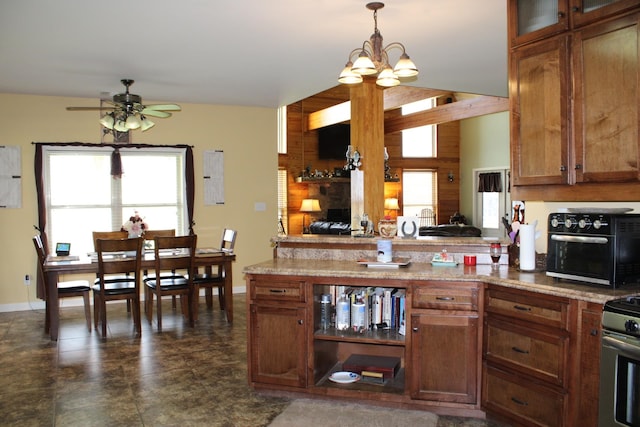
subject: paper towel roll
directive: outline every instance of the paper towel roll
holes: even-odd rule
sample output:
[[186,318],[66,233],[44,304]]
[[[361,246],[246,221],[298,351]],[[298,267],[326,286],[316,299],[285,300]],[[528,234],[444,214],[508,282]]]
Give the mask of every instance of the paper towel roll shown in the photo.
[[535,270],[535,241],[536,235],[535,224],[522,224],[519,229],[520,249],[520,269],[531,271]]

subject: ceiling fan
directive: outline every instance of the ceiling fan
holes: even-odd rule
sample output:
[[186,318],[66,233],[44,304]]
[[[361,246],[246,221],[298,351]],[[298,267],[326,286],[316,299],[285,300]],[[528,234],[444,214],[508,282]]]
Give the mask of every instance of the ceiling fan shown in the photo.
[[120,80],[126,89],[125,93],[117,94],[113,96],[112,101],[106,100],[101,101],[107,104],[111,104],[111,106],[90,107],[67,107],[67,111],[100,111],[109,110],[105,115],[101,117],[100,122],[105,129],[105,134],[113,131],[124,132],[140,128],[143,132],[156,125],[146,116],[162,118],[166,118],[171,116],[170,111],[181,111],[181,107],[176,104],[165,104],[143,105],[141,96],[129,92],[129,88],[135,81],[127,78]]

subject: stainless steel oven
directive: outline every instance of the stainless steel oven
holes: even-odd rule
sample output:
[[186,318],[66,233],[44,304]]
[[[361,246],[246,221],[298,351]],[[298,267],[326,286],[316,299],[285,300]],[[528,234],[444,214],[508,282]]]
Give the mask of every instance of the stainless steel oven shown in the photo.
[[618,214],[579,212],[581,213],[551,213],[548,218],[547,275],[559,279],[574,280],[613,287],[640,282],[640,214]]
[[599,426],[623,426],[640,427],[640,297],[631,297],[625,299],[610,301],[605,304],[602,323],[603,328],[600,375],[599,415]]

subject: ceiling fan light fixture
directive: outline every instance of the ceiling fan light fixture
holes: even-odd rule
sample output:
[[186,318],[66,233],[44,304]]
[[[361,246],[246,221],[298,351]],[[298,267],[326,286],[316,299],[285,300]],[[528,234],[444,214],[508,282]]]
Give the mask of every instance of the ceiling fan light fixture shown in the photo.
[[120,119],[118,119],[115,124],[113,128],[115,130],[119,132],[128,132],[129,130],[130,129],[126,126],[126,122],[124,120]]
[[143,131],[143,132],[149,129],[154,126],[155,126],[155,123],[144,116],[141,116],[141,131]]
[[128,116],[125,122],[127,129],[131,129],[132,130],[137,129],[141,127],[141,122],[139,118],[134,114]]
[[112,130],[114,126],[115,122],[114,117],[112,113],[106,113],[100,120],[100,124],[106,128],[110,130]]

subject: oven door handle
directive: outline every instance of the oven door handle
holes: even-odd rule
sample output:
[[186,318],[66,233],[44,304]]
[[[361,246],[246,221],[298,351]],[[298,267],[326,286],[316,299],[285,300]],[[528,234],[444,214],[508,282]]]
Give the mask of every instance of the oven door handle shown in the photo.
[[607,244],[609,242],[608,238],[604,237],[581,236],[571,235],[559,235],[553,234],[549,237],[554,241],[564,242],[579,243]]
[[636,358],[640,357],[640,348],[636,345],[630,344],[610,336],[602,336],[602,344],[610,347],[616,350],[623,352]]

